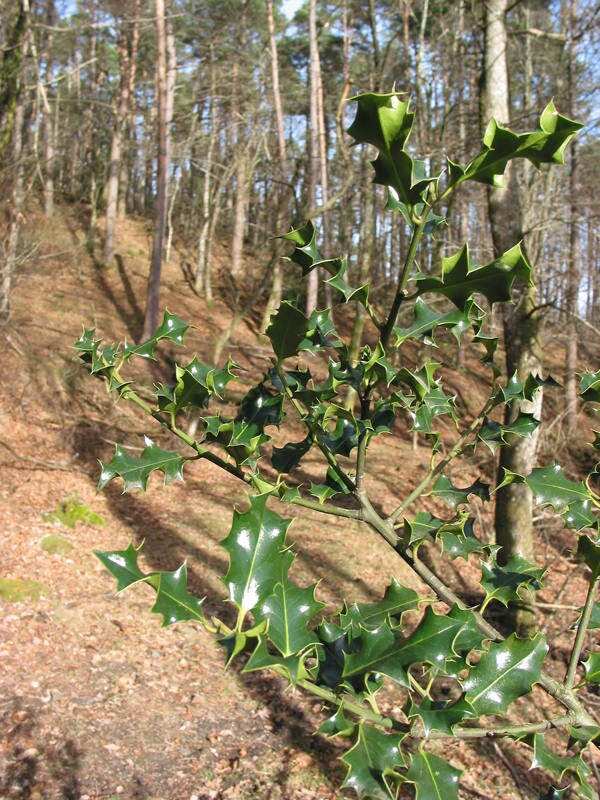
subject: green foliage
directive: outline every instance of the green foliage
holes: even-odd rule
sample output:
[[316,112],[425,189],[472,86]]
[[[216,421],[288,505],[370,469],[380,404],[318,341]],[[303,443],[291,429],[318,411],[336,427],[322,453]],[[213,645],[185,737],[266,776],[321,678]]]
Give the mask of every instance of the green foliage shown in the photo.
[[[205,617],[201,600],[188,589],[186,564],[171,572],[143,572],[138,548],[96,553],[122,590],[143,582],[155,591],[154,610],[166,625],[190,619],[204,626],[222,644],[227,664],[238,658],[245,671],[268,669],[321,700],[327,715],[319,733],[347,741],[345,785],[362,797],[396,799],[402,785],[412,783],[417,800],[458,797],[461,770],[441,757],[436,739],[509,735],[534,747],[534,763],[561,777],[567,771],[585,798],[590,792],[580,752],[599,733],[577,690],[600,680],[598,654],[591,653],[578,674],[577,668],[587,630],[599,626],[594,594],[600,572],[599,499],[588,482],[569,480],[558,465],[542,466],[526,476],[504,471],[501,483],[526,482],[539,505],[547,505],[560,515],[578,543],[574,550],[590,581],[590,593],[576,626],[568,674],[561,685],[543,669],[548,647],[541,634],[528,639],[502,635],[485,616],[492,600],[506,605],[540,588],[545,569],[518,556],[499,562],[497,547],[479,539],[475,506],[489,502],[495,492],[464,463],[484,444],[492,452],[515,437],[531,437],[540,422],[528,413],[500,423],[513,400],[532,399],[542,385],[556,382],[536,376],[502,378],[494,360],[496,340],[486,334],[486,315],[476,300],[483,294],[489,304],[508,301],[516,281],[531,283],[531,268],[519,244],[489,264],[473,265],[467,245],[441,262],[439,275],[425,275],[418,269],[418,243],[442,222],[446,199],[467,180],[498,186],[509,161],[525,157],[535,164],[561,162],[566,144],[580,126],[547,107],[535,132],[517,134],[491,121],[480,152],[464,167],[448,161],[445,173],[431,176],[406,148],[415,118],[408,102],[395,93],[358,96],[356,117],[349,131],[355,141],[376,147],[375,182],[387,187],[389,213],[400,213],[412,234],[389,306],[376,306],[369,286],[350,286],[345,258],[323,259],[318,252],[316,227],[310,221],[280,237],[294,247],[288,260],[305,275],[319,267],[339,304],[362,303],[379,335],[354,358],[326,308],[306,316],[294,301],[283,301],[266,330],[274,355],[265,375],[231,407],[229,385],[240,381],[235,363],[213,369],[196,359],[175,368],[174,384],[155,386],[153,401],[144,400],[123,372],[131,357],[152,358],[162,340],[181,345],[188,325],[167,311],[155,335],[145,342],[104,345],[86,328],[75,346],[93,374],[106,380],[111,391],[134,404],[190,448],[186,456],[147,440],[139,456],[118,445],[111,461],[101,465],[100,488],[117,479],[125,491],[147,489],[152,473],[161,472],[165,483],[182,479],[185,463],[207,460],[243,482],[249,491],[248,508],[234,512],[231,530],[222,543],[229,557],[224,596],[238,613],[232,628],[217,616]],[[316,585],[298,586],[292,578],[293,549],[286,537],[291,524],[273,508],[277,501],[338,517],[361,522],[367,534],[384,538],[393,557],[405,560],[428,589],[423,595],[393,579],[380,600],[368,603],[349,602],[327,611]],[[414,341],[434,346],[441,330],[449,330],[458,342],[470,334],[490,369],[489,395],[479,413],[465,415],[446,391],[439,363],[412,359]],[[412,490],[405,490],[389,516],[378,511],[377,476],[370,472],[370,445],[397,426],[418,435],[430,449],[430,462]],[[444,559],[462,559],[480,571],[480,597],[465,599],[421,561],[422,549],[438,547]],[[537,715],[526,723],[514,722],[513,702],[535,689],[551,694],[566,710],[549,720]],[[541,734],[549,727],[568,727],[577,752],[572,758],[548,750]],[[315,481],[298,482],[296,470],[308,454],[321,465]],[[580,376],[582,399],[598,401],[598,373]],[[190,407],[199,415],[199,439],[184,433],[179,420]],[[394,709],[378,705],[378,692],[389,682],[401,699]],[[318,379],[298,356],[306,351],[319,362]],[[272,429],[286,426],[290,418],[295,428],[274,445]],[[408,309],[406,328],[398,325],[400,308]],[[440,498],[449,506],[448,514],[436,515]]]
[[42,519],[47,522],[54,522],[74,529],[78,521],[89,524],[100,525],[104,525],[104,519],[81,501],[79,497],[75,496],[70,496],[53,511],[49,512],[41,512]]

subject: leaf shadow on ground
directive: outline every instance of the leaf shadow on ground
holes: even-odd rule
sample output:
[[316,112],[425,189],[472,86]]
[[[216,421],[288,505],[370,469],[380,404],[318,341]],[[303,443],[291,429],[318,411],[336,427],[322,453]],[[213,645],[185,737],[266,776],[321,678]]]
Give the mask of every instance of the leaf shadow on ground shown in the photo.
[[[208,615],[217,614],[226,624],[234,625],[237,616],[233,604],[213,599],[225,597],[226,591],[219,577],[226,573],[226,551],[220,548],[220,541],[225,537],[233,504],[245,506],[243,491],[227,492],[222,486],[214,490],[208,482],[189,480],[186,489],[186,504],[184,508],[176,504],[179,498],[173,497],[173,513],[167,520],[153,504],[153,494],[121,494],[118,484],[109,485],[104,492],[112,512],[129,530],[134,546],[143,545],[143,561],[149,570],[174,570],[185,560],[188,565],[188,583],[190,592],[199,597],[207,597],[204,607]],[[315,737],[314,732],[318,725],[286,689],[282,682],[274,677],[257,673],[245,674],[235,665],[230,669],[252,700],[265,709],[273,732],[286,744],[309,755],[323,775],[331,774],[331,763],[340,755],[340,748],[321,737]],[[95,480],[99,468],[97,462],[90,454],[100,440],[112,440],[114,432],[108,424],[88,422],[74,428],[70,436],[71,446],[89,470],[91,480]],[[312,554],[299,546],[299,558],[304,559],[307,567],[316,578],[335,575],[336,570],[343,573],[343,567],[325,557],[315,564]],[[195,483],[202,494],[202,499],[211,510],[208,515],[199,510],[189,511],[187,489]],[[287,779],[284,767],[281,776],[282,785]],[[349,580],[353,577],[346,572],[343,579]],[[157,494],[164,490],[156,488]]]
[[59,787],[60,797],[64,800],[78,800],[81,795],[79,775],[81,753],[69,737],[57,742],[42,740],[38,720],[41,710],[19,697],[14,697],[2,703],[4,707],[0,717],[0,729],[2,733],[5,766],[3,774],[0,774],[0,797],[9,797],[15,800],[29,800],[39,796],[38,791],[40,783]]

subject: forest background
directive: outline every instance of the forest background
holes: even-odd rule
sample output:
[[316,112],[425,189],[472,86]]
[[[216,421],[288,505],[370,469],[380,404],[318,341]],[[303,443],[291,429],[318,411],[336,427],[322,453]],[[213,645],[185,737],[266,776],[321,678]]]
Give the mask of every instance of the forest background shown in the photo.
[[[6,347],[24,348],[13,336],[32,275],[45,275],[49,294],[55,289],[48,267],[62,260],[50,246],[53,233],[70,221],[93,272],[77,267],[83,292],[88,281],[108,281],[119,270],[122,293],[135,286],[128,334],[135,340],[155,327],[161,305],[173,302],[174,293],[165,287],[165,274],[182,276],[177,288],[197,314],[221,316],[210,359],[217,361],[233,336],[249,344],[248,332],[263,331],[280,298],[299,297],[308,311],[331,303],[326,284],[318,285],[316,271],[307,291],[294,273],[282,270],[283,243],[268,238],[313,217],[325,256],[348,253],[350,279],[357,284],[371,279],[375,300],[393,286],[409,239],[401,214],[385,215],[386,196],[371,182],[368,150],[350,147],[345,131],[353,113],[347,99],[359,91],[406,91],[413,96],[417,119],[412,147],[436,171],[445,155],[464,163],[481,139],[482,79],[486,54],[485,9],[496,5],[506,26],[510,80],[510,125],[517,130],[532,129],[551,96],[560,112],[587,124],[567,156],[567,170],[536,170],[528,163],[518,165],[516,180],[522,232],[536,273],[536,312],[551,361],[565,371],[594,358],[600,314],[600,270],[598,266],[598,4],[591,2],[410,2],[306,2],[291,15],[289,5],[270,2],[32,2],[9,2],[0,13],[2,52],[0,115],[0,179],[6,204],[2,220],[0,304]],[[485,188],[475,186],[462,193],[447,213],[450,222],[424,243],[418,267],[435,274],[442,256],[456,251],[468,238],[474,260],[483,264],[494,254]],[[132,225],[149,232],[148,270],[142,283],[121,254]],[[359,342],[363,321],[360,306],[347,322]],[[559,410],[565,433],[577,423],[565,408]],[[79,308],[71,308],[71,330],[79,331]],[[10,302],[18,296],[16,318]]]

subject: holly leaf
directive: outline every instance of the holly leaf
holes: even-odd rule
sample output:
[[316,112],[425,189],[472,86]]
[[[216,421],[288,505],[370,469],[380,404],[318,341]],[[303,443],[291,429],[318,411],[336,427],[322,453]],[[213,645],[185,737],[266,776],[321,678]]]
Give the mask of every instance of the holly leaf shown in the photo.
[[131,585],[145,580],[146,576],[140,569],[137,562],[142,545],[136,548],[130,543],[125,550],[109,551],[93,551],[95,555],[109,572],[117,581],[117,591],[121,591]]
[[566,527],[574,529],[578,531],[588,528],[600,531],[600,520],[594,513],[593,507],[588,499],[581,501],[570,502],[561,512],[561,516],[564,521]]
[[540,421],[535,418],[533,414],[521,413],[513,423],[499,423],[486,417],[482,426],[478,432],[477,438],[483,442],[488,446],[492,453],[495,453],[498,447],[503,444],[507,444],[511,436],[517,436],[525,438],[529,438],[540,425]]
[[587,372],[585,373],[577,373],[580,379],[579,392],[580,396],[584,402],[593,402],[600,403],[600,369],[594,373]]
[[589,503],[590,497],[589,492],[583,481],[574,482],[567,479],[560,465],[556,464],[545,467],[536,468],[524,479],[532,491],[537,505],[550,504],[556,511],[560,511],[571,503],[580,501]]
[[483,544],[473,533],[474,520],[467,514],[461,514],[455,521],[445,523],[436,531],[436,538],[441,541],[443,551],[448,553],[453,560],[459,557],[468,560],[471,553],[480,553],[490,549],[490,545]]
[[376,728],[360,723],[357,727],[357,738],[354,746],[341,757],[348,768],[343,787],[352,788],[360,798],[369,797],[378,800],[393,800],[396,796],[396,786],[399,776],[395,768],[403,767],[405,763],[400,748],[403,737],[382,732]]
[[283,301],[276,313],[271,316],[269,325],[266,330],[266,334],[270,340],[275,354],[278,360],[297,355],[301,343],[304,339],[308,330],[308,319],[295,305],[288,301]]
[[[592,607],[592,610],[588,625],[588,630],[595,630],[600,628],[600,602],[595,602]],[[583,611],[583,608],[580,613],[578,622],[576,623],[575,627],[577,627]]]
[[548,770],[561,779],[566,772],[572,773],[580,780],[584,780],[586,775],[589,773],[589,769],[582,759],[581,755],[569,756],[559,756],[546,748],[543,734],[538,733],[526,738],[527,743],[534,748],[534,754],[530,769],[539,768]]
[[543,163],[564,163],[564,152],[568,143],[575,133],[582,128],[582,124],[558,114],[552,100],[542,112],[538,126],[534,131],[520,134],[501,126],[494,118],[489,122],[483,138],[484,149],[465,168],[455,165],[451,171],[452,183],[456,185],[466,179],[470,179],[497,187],[503,187],[503,175],[509,161],[516,158],[526,158],[538,167]]
[[305,680],[311,677],[306,666],[306,654],[293,654],[289,656],[282,656],[269,652],[265,638],[260,637],[257,645],[246,664],[244,665],[243,672],[261,671],[275,667],[279,669],[284,669],[287,674],[293,686],[300,680]]
[[187,459],[176,453],[163,450],[147,437],[145,437],[146,446],[139,457],[130,456],[121,445],[116,445],[114,457],[107,463],[100,462],[101,472],[97,490],[103,489],[113,478],[120,477],[123,481],[123,492],[139,489],[145,492],[150,474],[154,471],[162,471],[164,475],[164,483],[167,484],[174,480],[183,480],[183,467]]
[[222,398],[228,383],[236,377],[231,370],[239,366],[230,358],[223,369],[217,369],[204,365],[196,357],[186,366],[176,365],[176,385],[171,387],[160,384],[156,393],[160,410],[175,413],[190,406],[202,408],[207,406],[210,398],[214,395]]
[[458,505],[467,503],[469,494],[474,494],[484,500],[489,500],[489,486],[478,479],[475,480],[473,484],[463,489],[454,486],[448,477],[444,474],[439,476],[429,494],[440,497],[446,501],[452,508],[456,508]]
[[582,561],[592,570],[592,580],[595,580],[600,574],[600,541],[594,542],[589,536],[581,535],[577,543],[577,554]]
[[523,401],[532,401],[543,386],[559,387],[561,385],[550,375],[543,379],[539,374],[528,373],[523,381],[515,372],[507,382],[506,386],[499,386],[494,396],[495,405],[506,405],[514,400]]
[[482,266],[472,265],[467,244],[454,255],[442,260],[442,278],[431,277],[423,274],[416,276],[417,290],[419,295],[432,292],[446,296],[463,312],[467,312],[467,302],[475,292],[484,295],[490,304],[503,301],[510,301],[513,283],[518,279],[532,286],[531,273],[531,266],[522,250],[521,245],[518,244],[493,261]]
[[370,672],[382,673],[403,686],[409,685],[405,669],[415,663],[428,663],[438,667],[455,655],[453,643],[465,622],[450,615],[437,615],[430,606],[426,611],[422,621],[412,634],[407,638],[393,632],[384,624],[372,630],[365,629],[360,636],[360,652],[346,654],[343,677],[352,677]]
[[316,585],[305,588],[299,587],[286,578],[276,585],[272,594],[254,608],[253,615],[257,621],[265,620],[268,624],[267,630],[269,639],[279,651],[283,657],[289,657],[301,651],[318,641],[318,637],[307,628],[311,619],[326,605],[314,598]]
[[295,443],[289,443],[281,448],[273,447],[272,454],[272,464],[278,473],[288,473],[294,470],[299,464],[302,458],[310,449],[312,445],[311,437],[308,436],[304,439]]
[[496,600],[507,606],[510,601],[519,599],[519,590],[523,587],[541,588],[541,582],[546,570],[528,561],[517,555],[511,557],[505,565],[501,566],[494,559],[488,562],[482,560],[481,564],[482,576],[481,585],[486,594],[485,604],[487,605],[491,600]]
[[393,328],[396,336],[395,348],[399,347],[403,342],[409,339],[415,339],[423,341],[427,344],[436,346],[433,336],[436,328],[448,328],[459,342],[463,332],[474,324],[478,331],[483,319],[484,313],[472,300],[467,303],[464,312],[457,309],[444,312],[438,312],[429,307],[421,297],[417,297],[414,306],[414,320],[412,325],[405,329]]
[[340,617],[340,624],[343,629],[351,628],[355,633],[359,633],[361,627],[367,629],[374,629],[391,619],[397,624],[401,622],[403,614],[408,611],[418,608],[420,600],[419,596],[414,590],[406,588],[393,578],[382,600],[376,603],[352,604]]
[[267,508],[267,495],[250,496],[250,508],[242,513],[235,510],[231,530],[222,544],[229,554],[230,561],[228,572],[222,580],[228,588],[230,600],[235,603],[240,611],[239,623],[243,622],[243,615],[261,604],[274,590],[275,586],[287,573],[293,557],[289,550],[285,550],[285,536],[291,520],[285,520]]
[[434,730],[440,731],[449,736],[453,736],[453,727],[467,718],[474,716],[473,709],[463,696],[451,705],[446,702],[433,701],[428,698],[422,698],[419,707],[411,700],[407,714],[408,718],[420,717],[426,738]]
[[153,336],[138,345],[134,345],[126,342],[123,349],[123,357],[126,359],[133,355],[137,355],[144,358],[154,359],[154,351],[157,344],[162,340],[168,340],[183,346],[184,333],[191,327],[177,316],[165,310],[161,324],[155,331]]
[[367,143],[374,145],[379,150],[379,155],[372,163],[375,172],[374,183],[392,187],[396,199],[410,208],[421,201],[432,179],[426,177],[423,162],[414,161],[406,150],[405,146],[414,122],[414,112],[409,111],[410,100],[403,101],[395,91],[387,94],[366,93],[354,98],[358,104],[355,118],[348,131],[358,144]]
[[511,703],[519,697],[530,692],[534,684],[539,680],[542,664],[548,650],[548,646],[542,636],[538,634],[532,639],[519,639],[513,634],[501,643],[490,643],[489,650],[482,655],[478,663],[472,667],[468,676],[463,683],[466,699],[472,706],[477,715],[492,714],[501,714],[506,712]]
[[204,599],[199,599],[188,593],[187,588],[187,567],[185,563],[173,572],[163,572],[155,573],[147,578],[147,581],[153,585],[156,591],[156,600],[151,610],[163,616],[163,626],[167,626],[176,622],[191,620],[203,620],[205,615],[200,611]]
[[365,284],[357,288],[353,288],[346,282],[345,277],[347,270],[347,258],[341,258],[330,261],[331,267],[327,270],[333,273],[331,277],[324,282],[342,294],[345,303],[352,302],[359,302],[366,306],[368,303],[369,285]]
[[294,252],[286,259],[295,263],[301,267],[303,276],[309,273],[320,260],[321,260],[315,245],[316,231],[312,222],[309,219],[305,224],[291,231],[276,238],[280,238],[294,243],[295,247]]
[[462,771],[455,768],[439,757],[420,749],[421,750],[413,755],[410,767],[406,775],[406,780],[415,784],[416,800],[455,800],[458,796],[459,781]]
[[444,525],[444,521],[434,516],[428,512],[418,512],[415,517],[411,520],[404,519],[404,540],[407,545],[412,545],[417,544],[422,541],[432,541],[440,527]]
[[597,745],[600,741],[600,726],[582,726],[576,727],[569,725],[568,727],[569,735],[568,748],[571,748],[577,744],[583,748],[591,742],[595,743]]
[[585,671],[585,678],[587,682],[598,684],[600,683],[600,653],[596,652],[590,654],[587,660],[583,664]]
[[343,705],[341,705],[337,708],[336,712],[323,722],[316,733],[332,738],[337,736],[346,737],[353,735],[357,726],[352,720],[348,720],[344,714]]

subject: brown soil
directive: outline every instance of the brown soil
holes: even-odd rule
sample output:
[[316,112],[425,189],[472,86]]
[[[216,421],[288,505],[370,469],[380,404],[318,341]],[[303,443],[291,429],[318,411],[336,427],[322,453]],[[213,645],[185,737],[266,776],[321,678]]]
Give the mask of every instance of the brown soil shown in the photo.
[[[120,595],[91,551],[144,543],[143,560],[148,568],[173,569],[187,559],[192,591],[223,617],[225,553],[218,543],[228,534],[232,506],[244,507],[246,495],[236,481],[204,463],[186,467],[187,482],[163,487],[154,479],[148,493],[122,496],[116,484],[97,495],[98,459],[110,459],[115,441],[139,449],[146,433],[161,443],[164,435],[123,403],[118,405],[78,365],[71,346],[85,324],[107,340],[134,339],[140,332],[150,234],[143,222],[130,221],[121,225],[117,268],[98,269],[83,247],[83,234],[75,213],[65,211],[50,227],[31,217],[28,224],[43,238],[36,259],[17,276],[10,324],[0,331],[3,369],[0,397],[1,520],[0,577],[38,582],[16,602],[0,598],[0,799],[145,798],[149,800],[251,800],[321,800],[354,796],[337,790],[345,775],[338,745],[313,734],[322,715],[318,705],[269,676],[223,670],[223,651],[207,632],[190,624],[161,628],[160,618],[148,613],[152,593],[139,586]],[[319,597],[327,603],[373,599],[381,594],[392,575],[408,585],[416,585],[409,571],[355,525],[284,508],[280,513],[296,518],[290,533],[298,556],[294,569],[299,582],[320,581]],[[534,798],[549,785],[548,775],[530,768],[527,752],[508,743],[444,746],[444,756],[465,770],[461,798]],[[539,610],[552,650],[551,670],[562,676],[577,608],[582,602],[586,585],[569,560],[572,538],[546,515],[539,521],[538,562],[553,566],[541,600],[558,606]],[[197,326],[188,337],[188,351],[210,363],[214,340],[232,318],[227,295],[209,308],[191,291],[180,266],[186,255],[176,251],[165,270],[161,304]],[[378,501],[391,511],[399,489],[416,484],[426,452],[398,431],[391,448],[379,441],[372,452]],[[249,380],[258,376],[268,361],[250,322],[238,327],[226,352],[249,371]],[[104,525],[79,522],[73,529],[44,519],[41,515],[59,508],[71,497],[103,517]],[[453,390],[475,407],[480,389],[476,361],[467,362],[469,369],[448,376]],[[477,592],[478,569],[449,562],[439,566],[470,593]],[[153,380],[168,380],[175,352],[152,365]],[[521,706],[543,708],[547,701],[537,689]],[[489,520],[482,511],[480,534],[490,536]],[[47,535],[59,536],[56,552],[48,552]]]

